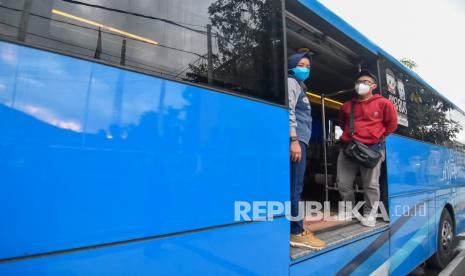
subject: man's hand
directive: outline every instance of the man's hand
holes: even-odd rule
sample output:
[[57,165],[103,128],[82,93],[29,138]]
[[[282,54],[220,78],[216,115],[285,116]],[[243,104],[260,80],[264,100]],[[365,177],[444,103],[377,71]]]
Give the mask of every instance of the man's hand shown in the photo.
[[290,149],[291,161],[294,162],[300,162],[301,160],[301,148],[299,142],[300,141],[292,141],[290,145]]

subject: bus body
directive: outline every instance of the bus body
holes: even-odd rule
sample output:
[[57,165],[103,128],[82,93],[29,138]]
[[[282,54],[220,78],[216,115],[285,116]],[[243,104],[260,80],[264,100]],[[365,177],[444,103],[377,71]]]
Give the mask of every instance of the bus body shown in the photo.
[[[176,274],[333,275],[404,275],[437,253],[441,246],[445,212],[451,217],[452,237],[465,229],[465,114],[423,80],[319,3],[311,0],[203,1],[178,0],[142,1],[0,0],[0,207],[0,275],[169,275]],[[381,83],[381,94],[396,103],[400,120],[399,131],[386,140],[386,159],[382,184],[385,189],[382,196],[389,212],[389,223],[370,232],[346,238],[320,251],[305,253],[291,259],[289,222],[284,211],[265,221],[238,221],[234,215],[236,202],[285,202],[289,200],[289,127],[286,88],[286,50],[302,47],[302,40],[316,46],[311,90],[334,91],[352,84],[353,73],[362,66],[377,72]],[[342,64],[332,71],[322,65],[333,58]],[[336,84],[329,81],[331,74],[339,76]]]

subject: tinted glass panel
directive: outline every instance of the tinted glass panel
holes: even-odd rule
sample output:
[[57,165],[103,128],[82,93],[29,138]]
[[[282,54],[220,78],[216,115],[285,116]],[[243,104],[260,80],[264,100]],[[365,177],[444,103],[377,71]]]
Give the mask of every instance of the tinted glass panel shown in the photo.
[[24,6],[24,0],[0,0],[0,35],[8,37],[15,39],[17,38],[20,21],[22,13],[22,10]]
[[417,98],[421,99],[420,106],[421,106],[420,111],[417,116],[420,118],[421,124],[419,128],[423,134],[423,140],[440,145],[450,145],[450,141],[456,136],[458,130],[457,127],[457,123],[450,120],[449,112],[452,108],[452,105],[435,92],[425,88],[421,88]]
[[410,88],[411,84],[409,79],[402,72],[391,66],[386,62],[382,62],[381,79],[381,86],[384,96],[391,100],[397,108],[398,116],[399,121],[398,122],[400,127],[408,128],[413,122],[409,122],[409,109],[407,105],[408,98],[411,93]]
[[[281,0],[259,0],[255,1],[241,0],[137,0],[121,0],[117,1],[101,0],[74,1],[70,0],[40,0],[12,1],[0,0],[0,8],[2,24],[0,35],[12,37],[21,37],[21,32],[25,33],[25,43],[117,64],[159,76],[225,89],[249,96],[256,97],[281,104],[285,104],[284,81],[284,63],[282,9]],[[20,25],[24,2],[31,2],[31,10],[25,28],[21,31]]]
[[454,107],[450,112],[450,118],[452,125],[453,128],[455,128],[454,134],[455,134],[452,138],[452,142],[454,146],[455,147],[464,151],[465,151],[465,116],[464,112]]
[[381,80],[383,95],[396,105],[398,111],[399,121],[398,134],[440,145],[449,145],[455,138],[459,132],[459,126],[457,122],[452,120],[449,114],[453,107],[450,103],[442,98],[439,94],[424,87],[415,80],[391,63],[385,60],[380,60]]

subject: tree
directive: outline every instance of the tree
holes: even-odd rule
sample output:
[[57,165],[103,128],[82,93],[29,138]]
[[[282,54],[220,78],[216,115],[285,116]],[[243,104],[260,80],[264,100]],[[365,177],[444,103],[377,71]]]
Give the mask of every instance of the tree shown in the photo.
[[418,66],[416,62],[411,59],[407,58],[403,58],[399,61],[402,63],[407,67],[412,70],[415,70],[417,67]]
[[[275,65],[282,63],[282,56],[275,54],[284,52],[282,36],[282,29],[275,27],[280,25],[282,10],[281,2],[273,0],[217,0],[210,5],[208,11],[214,37],[216,42],[217,52],[212,55],[213,75],[214,84],[251,95],[259,96],[265,93],[269,99],[275,91],[269,89],[265,90],[264,87],[280,87],[278,83],[284,74],[282,67]],[[202,59],[197,62],[190,64],[186,76],[190,81],[201,82],[207,82],[208,65],[206,59]],[[275,97],[280,97],[278,92]]]
[[[389,70],[394,72],[396,83],[402,82],[405,91],[404,96],[408,113],[408,127],[400,126],[397,133],[421,140],[437,144],[450,144],[457,140],[457,135],[461,132],[462,128],[459,122],[451,117],[451,112],[454,108],[452,104],[440,95],[409,76],[408,74],[396,69],[394,71],[395,66],[383,59],[380,65],[381,71],[386,73]],[[407,59],[403,59],[403,63],[408,62],[408,67],[417,65],[414,61]],[[382,82],[384,91],[389,91],[386,77]],[[393,96],[397,97],[397,92]]]
[[[429,90],[426,90],[420,85],[415,82],[409,82],[407,89],[410,91],[410,97],[408,98],[409,116],[409,126],[407,130],[408,135],[428,142],[441,144],[453,142],[457,135],[462,129],[460,123],[450,118],[450,112],[452,108],[451,104],[444,100],[435,93]],[[416,100],[421,98],[421,101]]]

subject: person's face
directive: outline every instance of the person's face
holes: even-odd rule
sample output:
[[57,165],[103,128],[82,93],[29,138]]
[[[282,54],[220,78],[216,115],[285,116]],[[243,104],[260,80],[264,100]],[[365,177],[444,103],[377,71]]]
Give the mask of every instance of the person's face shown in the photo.
[[372,93],[374,89],[378,88],[377,87],[377,83],[376,85],[375,80],[368,76],[361,76],[356,82],[356,84],[360,84],[363,83],[369,86],[370,88],[370,93]]
[[309,68],[309,69],[311,68],[311,64],[309,59],[307,58],[302,58],[297,65],[297,67],[305,68]]

